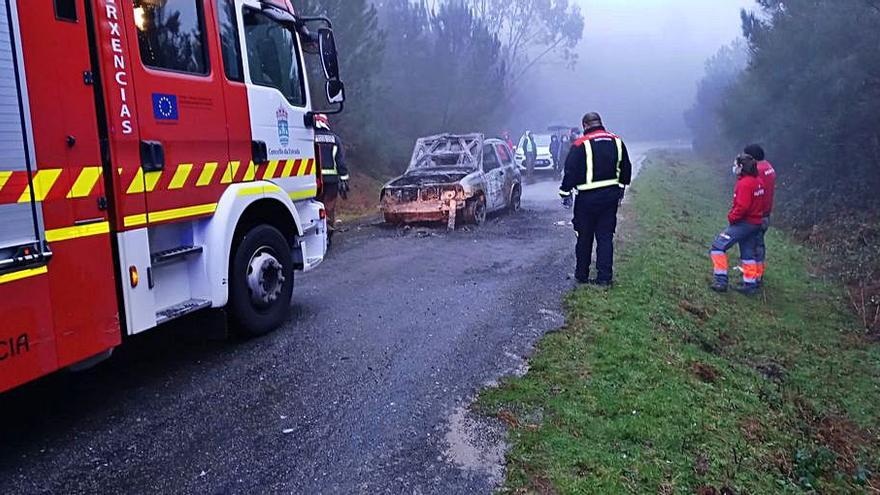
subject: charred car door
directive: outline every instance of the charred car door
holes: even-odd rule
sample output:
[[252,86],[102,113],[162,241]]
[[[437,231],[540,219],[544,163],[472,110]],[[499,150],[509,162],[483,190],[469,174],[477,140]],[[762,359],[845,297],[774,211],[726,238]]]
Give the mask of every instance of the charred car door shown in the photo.
[[506,199],[504,193],[504,178],[505,172],[492,144],[486,143],[483,148],[483,167],[486,186],[487,204],[487,210],[494,211],[505,206]]
[[494,145],[501,162],[503,173],[503,198],[502,202],[509,207],[508,203],[513,196],[513,189],[519,182],[519,171],[514,161],[512,152],[506,143],[500,142]]

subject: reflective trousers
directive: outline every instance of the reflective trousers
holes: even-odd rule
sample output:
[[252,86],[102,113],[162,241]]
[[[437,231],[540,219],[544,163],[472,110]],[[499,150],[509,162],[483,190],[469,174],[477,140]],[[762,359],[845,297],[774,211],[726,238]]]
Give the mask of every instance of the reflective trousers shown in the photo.
[[573,225],[578,236],[576,248],[577,265],[575,275],[580,280],[588,280],[590,273],[594,240],[596,244],[596,258],[597,280],[601,282],[609,282],[613,280],[614,241],[614,235],[616,231],[620,189],[615,186],[614,190],[598,194],[590,193],[580,193],[576,199]]
[[770,226],[770,218],[765,216],[762,227],[756,236],[755,249],[755,258],[758,269],[758,277],[759,281],[763,279],[766,268],[766,249],[765,238]]
[[712,259],[715,282],[722,285],[727,285],[729,280],[729,266],[727,253],[734,245],[738,244],[740,248],[740,256],[742,263],[744,284],[757,284],[759,277],[759,271],[756,258],[758,235],[762,230],[761,225],[756,225],[745,222],[740,222],[729,226],[718,235],[712,245],[710,254]]

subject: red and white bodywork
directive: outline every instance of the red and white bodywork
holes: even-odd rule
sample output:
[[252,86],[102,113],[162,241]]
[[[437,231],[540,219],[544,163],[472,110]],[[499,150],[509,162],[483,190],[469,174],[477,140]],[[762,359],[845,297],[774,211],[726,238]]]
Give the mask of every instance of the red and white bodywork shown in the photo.
[[[316,200],[320,183],[312,130],[305,125],[312,106],[299,36],[262,15],[266,2],[245,0],[0,0],[0,337],[0,392],[54,371],[106,355],[125,338],[198,309],[225,307],[230,299],[230,265],[236,243],[247,229],[262,224],[274,226],[289,242],[295,269],[311,270],[323,261],[327,244],[323,206]],[[292,13],[286,0],[272,2]]]

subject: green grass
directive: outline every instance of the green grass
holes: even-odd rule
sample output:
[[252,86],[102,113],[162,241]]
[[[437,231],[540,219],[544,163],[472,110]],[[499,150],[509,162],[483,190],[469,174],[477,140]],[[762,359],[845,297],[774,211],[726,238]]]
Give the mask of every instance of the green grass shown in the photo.
[[810,276],[811,254],[774,230],[769,237],[770,263],[764,295],[752,299],[735,293],[719,295],[709,292],[711,265],[706,250],[724,224],[732,183],[687,153],[654,153],[635,188],[624,225],[616,268],[618,285],[610,292],[581,287],[566,298],[568,326],[540,341],[526,377],[508,379],[498,388],[483,391],[477,405],[484,413],[497,416],[511,426],[506,491],[524,493],[717,493],[726,487],[738,493],[875,493],[880,484],[880,441],[880,346],[867,340],[848,309],[842,289]]

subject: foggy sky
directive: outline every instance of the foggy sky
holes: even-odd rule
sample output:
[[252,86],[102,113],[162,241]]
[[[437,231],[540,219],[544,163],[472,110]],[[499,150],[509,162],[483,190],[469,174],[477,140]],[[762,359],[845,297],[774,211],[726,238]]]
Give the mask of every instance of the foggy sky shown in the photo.
[[754,6],[754,0],[575,0],[581,5],[586,23],[584,38],[578,49],[580,60],[573,71],[544,64],[536,86],[527,89],[526,115],[519,114],[524,123],[536,127],[554,123],[577,124],[585,111],[600,111],[609,127],[634,139],[684,138],[688,136],[682,114],[693,102],[697,83],[702,77],[705,61],[722,46],[741,36],[740,9]]

